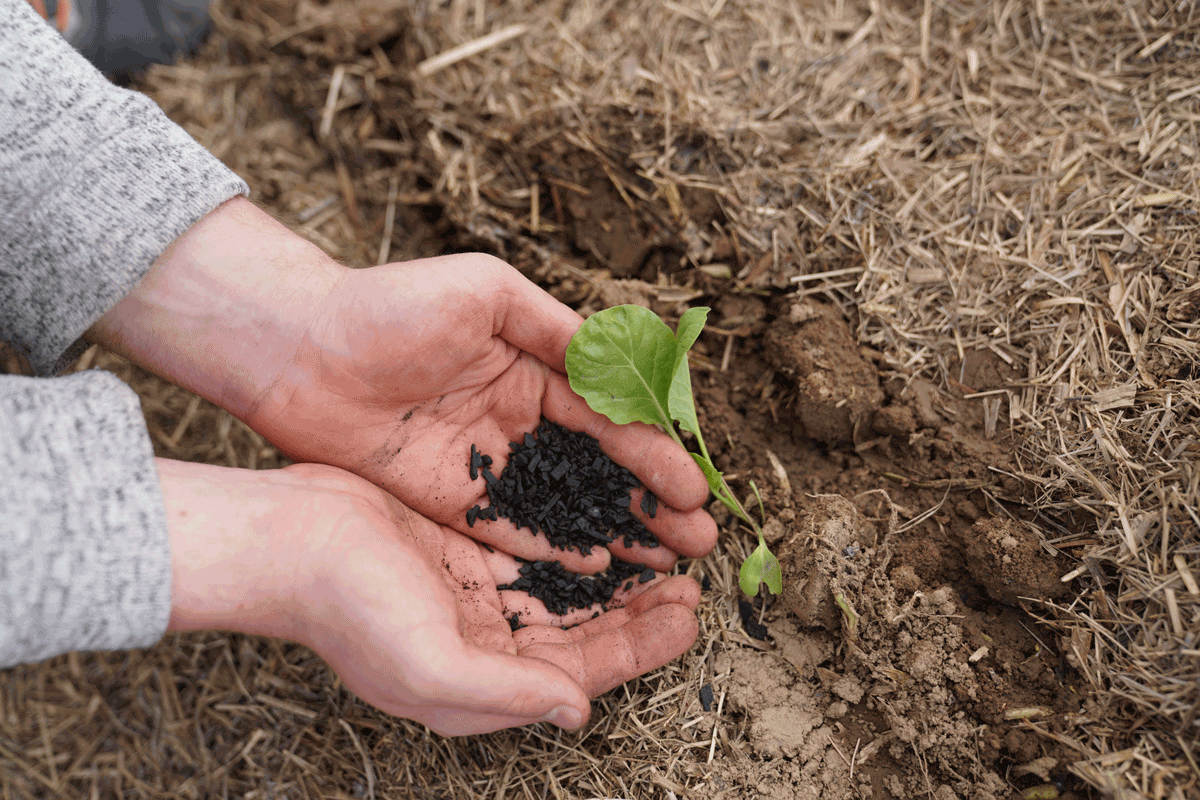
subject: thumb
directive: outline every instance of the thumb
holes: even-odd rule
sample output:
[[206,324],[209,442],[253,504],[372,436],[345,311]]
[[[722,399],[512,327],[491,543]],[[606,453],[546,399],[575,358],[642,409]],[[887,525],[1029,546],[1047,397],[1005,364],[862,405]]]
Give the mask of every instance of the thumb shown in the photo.
[[528,353],[557,372],[565,373],[565,353],[570,340],[583,321],[581,316],[525,277],[516,269],[495,259],[494,265],[497,271],[497,285],[500,290],[496,294],[503,302],[496,310],[502,320],[498,334],[503,340]]
[[582,687],[558,667],[541,659],[473,648],[468,658],[456,659],[453,665],[443,664],[433,708],[423,722],[437,732],[449,735],[487,732],[545,721],[566,729],[580,728],[590,716],[590,702]]

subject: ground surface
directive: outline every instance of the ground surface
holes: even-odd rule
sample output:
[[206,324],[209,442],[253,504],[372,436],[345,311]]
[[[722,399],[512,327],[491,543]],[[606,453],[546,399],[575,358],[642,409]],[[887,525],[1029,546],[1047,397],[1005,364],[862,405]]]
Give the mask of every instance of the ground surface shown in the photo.
[[[599,698],[589,728],[572,735],[541,726],[449,741],[363,706],[309,651],[281,642],[217,634],[171,637],[147,652],[73,655],[0,673],[0,789],[5,796],[559,798],[974,798],[1109,795],[1185,800],[1196,795],[1200,681],[1200,521],[1200,337],[1196,157],[1200,150],[1200,28],[1193,5],[1172,3],[715,0],[510,3],[271,0],[214,5],[218,34],[195,61],[150,73],[142,86],[177,121],[250,182],[254,199],[333,255],[354,267],[476,248],[499,254],[582,314],[627,301],[649,306],[671,323],[689,305],[714,309],[691,364],[708,449],[743,498],[752,478],[763,491],[768,535],[784,566],[784,595],[749,601],[738,593],[736,571],[753,538],[728,526],[713,555],[681,567],[706,585],[698,644],[676,663]],[[284,463],[271,444],[222,411],[95,349],[77,366],[110,368],[138,390],[159,455],[258,469]],[[517,31],[504,43],[435,69],[428,60],[493,31]]]
[[[708,769],[697,769],[689,796],[718,798],[763,797],[1003,797],[1046,784],[1079,788],[1066,769],[1071,753],[1017,729],[1014,720],[1075,714],[1080,708],[1079,680],[1021,601],[1062,596],[1064,567],[1021,521],[1020,485],[1004,477],[1011,465],[1003,438],[986,438],[982,404],[963,396],[999,388],[1006,376],[991,359],[980,359],[951,393],[920,381],[906,381],[862,351],[838,309],[813,301],[734,292],[714,297],[713,326],[741,335],[705,334],[697,347],[696,393],[703,427],[716,463],[744,493],[750,478],[765,490],[769,540],[783,562],[785,589],[782,598],[758,597],[746,629],[761,639],[713,653],[710,684],[723,716],[708,715],[692,729],[702,743],[720,721],[730,722],[746,744]],[[719,504],[713,504],[717,519],[733,522]]]

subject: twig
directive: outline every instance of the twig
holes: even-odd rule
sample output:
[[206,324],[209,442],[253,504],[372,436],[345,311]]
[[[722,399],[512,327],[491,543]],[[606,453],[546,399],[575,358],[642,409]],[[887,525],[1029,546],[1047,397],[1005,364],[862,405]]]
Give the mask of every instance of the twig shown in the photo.
[[524,34],[527,30],[527,25],[515,24],[455,47],[440,54],[421,61],[416,68],[416,73],[422,77],[428,77],[443,69]]

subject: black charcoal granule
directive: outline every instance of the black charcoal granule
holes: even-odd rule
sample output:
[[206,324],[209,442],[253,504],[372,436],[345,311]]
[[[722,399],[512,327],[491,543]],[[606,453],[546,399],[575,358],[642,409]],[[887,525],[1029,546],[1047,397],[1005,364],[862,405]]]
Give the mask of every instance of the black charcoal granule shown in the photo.
[[[658,539],[630,512],[630,491],[641,486],[633,474],[607,457],[594,438],[543,419],[533,434],[525,433],[519,441],[511,442],[508,463],[498,477],[489,470],[493,460],[472,447],[472,467],[478,454],[478,472],[484,477],[490,505],[486,508],[474,507],[475,519],[496,520],[498,516],[510,519],[516,527],[543,533],[552,546],[588,555],[592,548],[621,540],[627,548],[637,543],[650,548],[659,547]],[[657,509],[657,498],[647,490],[641,504],[643,511],[652,518]]]
[[743,624],[744,629],[748,635],[761,641],[766,641],[768,637],[768,632],[767,627],[756,620],[756,613],[754,608],[751,603],[743,599],[739,599],[739,615]]
[[478,480],[479,475],[479,470],[482,465],[481,454],[477,451],[476,446],[472,443],[471,448],[469,464],[469,474],[472,481]]
[[514,632],[526,626],[521,621],[519,613],[515,613],[507,619],[510,626],[511,631]]
[[703,712],[708,712],[712,710],[714,695],[713,689],[711,683],[707,683],[700,688],[699,697]]
[[621,585],[635,575],[648,571],[653,575],[653,571],[639,564],[632,564],[613,558],[609,569],[595,575],[580,575],[570,572],[557,561],[529,561],[518,558],[520,564],[519,577],[511,583],[498,586],[497,590],[511,590],[522,591],[542,601],[551,614],[564,615],[575,609],[587,608],[598,603],[607,610],[606,605]]
[[650,568],[645,568],[638,579],[639,584],[648,582],[654,579],[655,575],[655,571]]
[[640,505],[641,509],[649,518],[653,519],[656,515],[658,502],[657,497],[647,489],[644,493]]

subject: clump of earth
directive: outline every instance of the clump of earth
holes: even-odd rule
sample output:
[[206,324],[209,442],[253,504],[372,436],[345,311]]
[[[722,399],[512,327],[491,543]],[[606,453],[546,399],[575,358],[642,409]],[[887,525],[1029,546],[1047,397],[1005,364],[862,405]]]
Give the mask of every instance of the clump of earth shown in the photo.
[[865,426],[869,429],[874,413],[883,406],[884,398],[876,370],[860,354],[849,327],[835,308],[811,300],[791,303],[786,316],[781,316],[766,330],[767,356],[775,368],[795,381],[798,396],[794,411],[806,437],[831,444],[853,441],[856,432]]
[[[741,720],[748,758],[716,764],[692,798],[771,798],[934,797],[938,800],[1010,798],[1015,788],[995,766],[1006,760],[1025,785],[1041,783],[1066,762],[1035,742],[1009,735],[1006,714],[1033,708],[1039,716],[1070,711],[1073,705],[1049,684],[1012,691],[1012,677],[1023,675],[1011,652],[986,634],[987,616],[965,606],[952,585],[914,588],[911,580],[892,581],[888,569],[894,557],[887,536],[846,497],[814,497],[796,516],[781,552],[786,592],[766,618],[772,646],[768,650],[731,649],[716,658],[714,688],[727,692],[726,708]],[[1006,520],[987,520],[979,530],[1008,529]]]
[[1014,603],[1020,598],[1049,599],[1064,594],[1064,586],[1055,573],[1045,569],[1048,558],[1036,535],[1026,527],[1011,519],[999,518],[985,518],[975,523],[964,536],[968,570],[992,598],[1003,602]]

